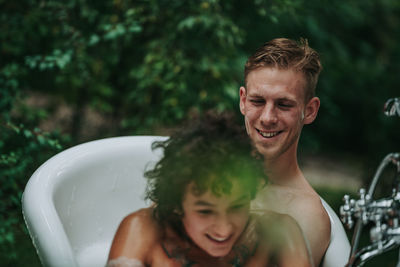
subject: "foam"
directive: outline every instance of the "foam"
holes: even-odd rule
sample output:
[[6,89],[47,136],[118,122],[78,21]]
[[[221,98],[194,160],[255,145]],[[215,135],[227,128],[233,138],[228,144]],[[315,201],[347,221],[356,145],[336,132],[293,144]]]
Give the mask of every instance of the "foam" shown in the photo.
[[136,259],[132,259],[125,257],[119,257],[117,258],[112,260],[107,263],[107,267],[144,267],[144,264],[140,261]]
[[[78,266],[91,267],[96,267],[105,266],[107,259],[110,247],[110,246],[109,242],[98,242],[80,249],[76,249],[76,258],[78,265]],[[115,265],[115,267],[117,266],[119,265]],[[129,266],[131,265],[126,265]]]

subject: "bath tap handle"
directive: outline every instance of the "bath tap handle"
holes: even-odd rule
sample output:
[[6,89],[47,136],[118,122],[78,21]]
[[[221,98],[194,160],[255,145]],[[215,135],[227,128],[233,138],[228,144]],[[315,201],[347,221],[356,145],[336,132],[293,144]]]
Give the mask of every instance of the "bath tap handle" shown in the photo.
[[[372,219],[374,221],[375,225],[375,226],[371,228],[370,233],[370,238],[372,242],[380,242],[383,240],[384,232],[385,228],[386,230],[386,225],[381,223],[382,216],[379,212],[378,214],[375,214]],[[379,247],[379,244],[378,245]]]
[[366,189],[365,188],[361,188],[359,191],[359,194],[360,198],[356,203],[356,217],[360,218],[362,221],[364,225],[368,223],[369,219],[368,210],[369,203],[371,199],[371,197],[366,193]]
[[357,204],[361,207],[365,207],[369,201],[370,199],[370,198],[369,194],[366,193],[366,189],[364,188],[360,188],[359,192],[360,200],[359,204]]
[[385,104],[384,105],[384,114],[387,116],[400,116],[400,98],[392,98],[388,100],[387,100]]
[[344,195],[343,199],[345,203],[344,205],[340,207],[340,213],[342,222],[345,224],[348,229],[351,229],[353,227],[354,223],[353,219],[352,219],[354,203],[355,202],[351,203],[350,196],[346,194],[347,195]]

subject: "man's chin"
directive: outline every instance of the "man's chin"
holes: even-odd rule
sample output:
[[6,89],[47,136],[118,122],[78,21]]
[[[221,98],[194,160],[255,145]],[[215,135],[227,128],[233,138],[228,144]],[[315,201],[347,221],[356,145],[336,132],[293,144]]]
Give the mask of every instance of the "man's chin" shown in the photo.
[[263,144],[257,143],[255,146],[258,152],[262,155],[263,155],[264,160],[271,160],[275,158],[277,153],[275,148],[274,150],[274,147],[268,146],[268,147]]

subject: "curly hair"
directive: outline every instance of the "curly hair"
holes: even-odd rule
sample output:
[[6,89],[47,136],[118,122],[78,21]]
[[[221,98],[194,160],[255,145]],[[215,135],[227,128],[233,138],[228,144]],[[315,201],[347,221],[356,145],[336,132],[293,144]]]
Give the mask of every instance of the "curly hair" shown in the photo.
[[309,46],[307,40],[301,38],[299,42],[285,38],[277,38],[263,44],[264,45],[257,49],[255,53],[249,57],[245,65],[244,72],[245,83],[247,86],[247,77],[250,72],[261,67],[274,67],[282,69],[292,69],[303,73],[306,80],[305,97],[307,101],[315,95],[315,90],[322,67],[320,60],[319,54]]
[[182,202],[188,185],[194,181],[196,194],[201,194],[209,190],[216,196],[229,194],[231,189],[233,180],[238,181],[243,189],[250,193],[253,199],[260,182],[265,176],[262,159],[253,148],[246,133],[244,128],[235,124],[232,116],[226,115],[213,115],[209,113],[203,117],[193,120],[176,132],[166,141],[153,143],[153,149],[162,148],[164,152],[163,157],[157,163],[154,168],[145,172],[145,176],[148,180],[148,184],[146,198],[151,200],[155,203],[154,216],[157,221],[171,225],[180,224],[183,215]]

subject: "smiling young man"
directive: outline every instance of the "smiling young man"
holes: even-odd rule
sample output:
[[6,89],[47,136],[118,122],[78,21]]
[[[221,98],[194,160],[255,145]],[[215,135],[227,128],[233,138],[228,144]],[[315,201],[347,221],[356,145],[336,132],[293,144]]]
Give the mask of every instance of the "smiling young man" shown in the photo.
[[302,127],[313,122],[317,115],[320,104],[319,98],[315,96],[315,90],[319,74],[322,68],[318,53],[309,47],[305,39],[298,42],[284,38],[279,38],[266,43],[255,52],[248,60],[245,66],[245,86],[240,87],[240,111],[244,115],[246,130],[254,145],[264,158],[265,169],[271,183],[258,194],[253,208],[271,210],[290,215],[298,222],[305,235],[310,246],[315,266],[319,265],[330,242],[331,228],[329,216],[323,206],[320,198],[307,181],[299,167],[297,159],[297,149]]

